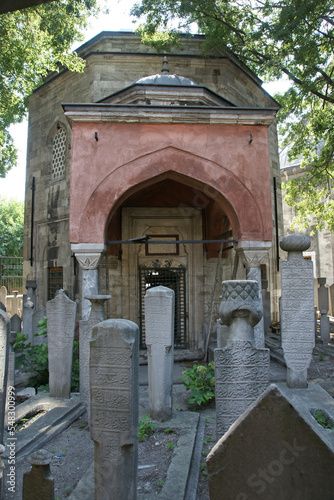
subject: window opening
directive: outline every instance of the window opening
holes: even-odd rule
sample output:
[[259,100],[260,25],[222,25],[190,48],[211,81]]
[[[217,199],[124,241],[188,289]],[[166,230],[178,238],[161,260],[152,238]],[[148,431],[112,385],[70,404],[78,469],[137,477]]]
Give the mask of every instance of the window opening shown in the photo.
[[65,162],[66,140],[66,132],[64,128],[59,128],[55,136],[53,141],[52,162],[52,179],[56,179],[60,178],[64,175],[65,169]]
[[141,266],[139,267],[140,299],[140,349],[146,349],[145,334],[145,310],[144,299],[147,289],[157,286],[164,286],[174,290],[175,298],[174,340],[174,348],[186,348],[186,292],[185,267],[174,268],[158,267],[152,268]]
[[54,298],[56,294],[57,290],[63,288],[63,267],[51,267],[49,268],[48,277],[48,300],[50,300]]

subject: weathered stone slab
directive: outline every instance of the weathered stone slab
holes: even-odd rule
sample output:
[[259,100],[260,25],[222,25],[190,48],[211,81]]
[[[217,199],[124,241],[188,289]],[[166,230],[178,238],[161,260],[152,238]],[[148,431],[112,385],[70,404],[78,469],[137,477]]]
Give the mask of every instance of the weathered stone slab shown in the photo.
[[257,398],[269,385],[269,372],[270,354],[269,349],[256,349],[250,342],[244,341],[233,342],[232,346],[220,349],[215,349],[214,357],[215,365],[215,388],[216,410],[216,432],[217,438],[220,438],[236,420]]
[[21,332],[21,328],[22,320],[17,314],[15,314],[10,318],[11,328],[11,332],[12,332],[16,334],[19,332]]
[[79,321],[79,351],[80,373],[80,400],[85,405],[88,415],[88,421],[90,418],[90,385],[89,368],[90,346],[90,342],[92,338],[92,328],[104,320],[104,302],[110,299],[111,295],[98,295],[94,296],[89,296],[85,298],[91,303],[90,315],[88,320]]
[[150,413],[151,418],[162,422],[168,420],[172,417],[174,357],[174,291],[164,286],[157,286],[147,290],[145,297],[145,323],[146,341],[148,352],[148,370]]
[[104,321],[94,327],[90,347],[91,420],[91,436],[94,442],[95,498],[102,500],[135,500],[137,496],[138,440],[138,379],[139,353],[138,349],[139,331],[138,327],[130,321],[113,319]]
[[46,306],[47,318],[49,369],[49,380],[50,394],[52,397],[65,398],[70,398],[72,369],[73,347],[75,328],[77,304],[69,299],[63,290],[58,290],[54,299],[48,301]]
[[313,263],[304,259],[302,252],[310,247],[310,240],[306,235],[292,234],[282,239],[281,248],[288,252],[288,260],[281,262],[281,303],[280,307],[281,319],[282,346],[287,367],[287,382],[289,387],[300,388],[307,388],[307,370],[311,361],[315,341],[314,330],[314,295],[313,272]]
[[[333,431],[322,428],[311,415],[311,409],[320,409],[322,405],[321,400],[327,409],[333,408],[333,402],[328,402],[329,396],[319,385],[313,392],[309,389],[301,389],[295,390],[286,388],[279,386],[270,386],[235,423],[213,448],[207,458],[210,499],[245,500],[267,499],[274,500],[291,499],[296,500],[333,499],[334,475],[328,472],[334,470],[334,440]],[[312,400],[315,393],[317,399]]]
[[7,314],[0,310],[0,444],[3,444],[4,428],[5,412],[7,392],[8,362],[9,354],[10,328],[10,320]]

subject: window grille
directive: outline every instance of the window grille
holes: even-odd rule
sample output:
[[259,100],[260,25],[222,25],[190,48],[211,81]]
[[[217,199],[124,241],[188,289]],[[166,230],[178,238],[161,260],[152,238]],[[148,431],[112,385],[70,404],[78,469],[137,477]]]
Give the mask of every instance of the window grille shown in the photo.
[[55,136],[53,141],[52,162],[52,179],[56,179],[60,178],[64,175],[65,169],[65,163],[66,141],[66,132],[64,128],[59,128]]
[[49,269],[48,280],[48,300],[50,300],[54,298],[56,293],[59,289],[63,288],[63,267],[50,267]]
[[186,348],[186,290],[185,267],[174,268],[158,267],[152,268],[140,266],[139,271],[140,293],[140,348],[146,348],[145,335],[145,312],[144,299],[147,289],[157,286],[165,286],[174,290],[175,296],[175,309],[174,332],[174,348]]

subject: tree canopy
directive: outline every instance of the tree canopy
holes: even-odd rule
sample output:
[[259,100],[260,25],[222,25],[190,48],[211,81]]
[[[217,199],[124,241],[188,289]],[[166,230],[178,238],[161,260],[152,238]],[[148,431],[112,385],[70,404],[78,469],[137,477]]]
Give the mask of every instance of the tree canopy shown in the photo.
[[332,0],[142,0],[133,8],[133,14],[144,19],[144,23],[139,29],[144,41],[153,45],[161,52],[168,51],[172,44],[178,43],[178,33],[190,31],[195,23],[198,27],[198,31],[206,36],[205,49],[233,53],[257,74],[268,81],[287,77],[292,84],[286,92],[274,96],[282,106],[279,116],[282,145],[289,145],[289,159],[302,158],[302,166],[308,168],[304,176],[289,181],[286,186],[286,202],[295,208],[296,222],[300,227],[308,228],[312,224],[315,229],[334,229],[333,179],[334,175],[333,157],[334,153],[334,9]]
[[71,48],[74,42],[83,39],[82,30],[87,24],[88,16],[97,13],[97,0],[59,0],[54,2],[23,10],[0,15],[0,177],[5,177],[6,173],[16,162],[17,154],[8,127],[21,121],[27,110],[28,98],[34,89],[41,84],[45,75],[50,71],[58,71],[62,66],[74,71],[83,71],[85,62],[73,52]]
[[22,256],[23,248],[23,237],[24,215],[24,202],[20,202],[15,200],[8,200],[0,197],[0,256],[13,256],[15,257]]

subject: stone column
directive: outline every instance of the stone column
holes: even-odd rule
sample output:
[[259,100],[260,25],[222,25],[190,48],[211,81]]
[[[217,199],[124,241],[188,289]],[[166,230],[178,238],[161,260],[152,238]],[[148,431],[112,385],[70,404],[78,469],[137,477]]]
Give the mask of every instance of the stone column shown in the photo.
[[9,354],[10,330],[10,320],[7,314],[0,309],[0,444],[3,444],[4,429],[5,413],[7,390],[8,364]]
[[93,296],[98,295],[98,266],[100,258],[105,249],[105,245],[103,244],[79,243],[81,244],[72,244],[71,249],[79,263],[82,270],[82,315],[81,313],[82,320],[88,320],[91,308],[91,303],[85,298],[88,296]]
[[137,500],[138,438],[138,413],[139,399],[138,395],[139,341],[139,329],[132,321],[119,319],[112,319],[101,322],[94,327],[90,347],[91,422],[91,436],[94,441],[95,498],[101,500]]
[[325,287],[326,282],[326,278],[325,277],[321,278],[318,278],[318,282],[319,286],[318,291],[318,298],[320,314],[321,314],[320,321],[320,333],[323,344],[327,345],[330,340],[330,324],[328,316],[327,316],[329,308],[329,301],[328,288]]
[[61,398],[70,398],[72,372],[73,350],[74,337],[75,333],[76,315],[77,304],[69,299],[63,290],[61,289],[56,292],[55,298],[47,302],[46,306],[49,367],[49,378],[50,396]]
[[259,321],[262,315],[262,306],[259,295],[259,287],[257,281],[252,280],[232,280],[223,282],[222,289],[222,300],[219,310],[222,323],[228,326],[228,337],[226,341],[226,347],[215,349],[215,387],[216,409],[216,428],[217,438],[220,438],[257,397],[266,389],[269,383],[269,362],[270,356],[269,349],[259,349],[255,348],[254,327]]
[[54,500],[54,480],[51,475],[50,466],[52,459],[52,453],[44,449],[41,449],[29,456],[27,460],[32,466],[31,470],[23,474],[23,483],[22,500],[36,500],[37,498],[45,500]]
[[111,299],[111,295],[97,295],[95,296],[89,296],[85,297],[91,304],[91,310],[89,319],[85,321],[80,321],[79,326],[79,351],[80,373],[80,400],[85,405],[88,415],[88,422],[90,418],[90,393],[89,368],[90,342],[92,338],[92,333],[93,327],[104,320],[104,302]]
[[145,297],[145,325],[146,341],[148,352],[148,375],[149,389],[150,415],[152,419],[162,422],[171,419],[172,415],[173,378],[174,366],[174,291],[164,286],[157,286],[147,290]]
[[307,370],[312,359],[313,349],[315,344],[314,327],[314,292],[313,263],[304,259],[302,252],[307,250],[311,244],[309,236],[301,234],[292,234],[283,238],[280,243],[281,248],[288,253],[288,261],[281,261],[281,324],[282,346],[287,367],[287,385],[291,388],[307,388]]
[[28,335],[28,342],[31,342],[33,344],[32,316],[34,312],[35,308],[35,291],[37,287],[36,280],[27,280],[26,283],[27,294],[23,295],[23,309],[22,318],[23,324],[22,328],[23,330],[23,334]]
[[261,273],[260,265],[268,258],[269,249],[271,248],[272,244],[271,242],[261,241],[241,241],[236,246],[236,251],[246,268],[246,280],[254,280],[258,282],[259,294],[262,313],[262,316],[259,322],[254,328],[255,346],[258,348],[264,348],[265,344],[265,338],[263,315],[262,296]]

